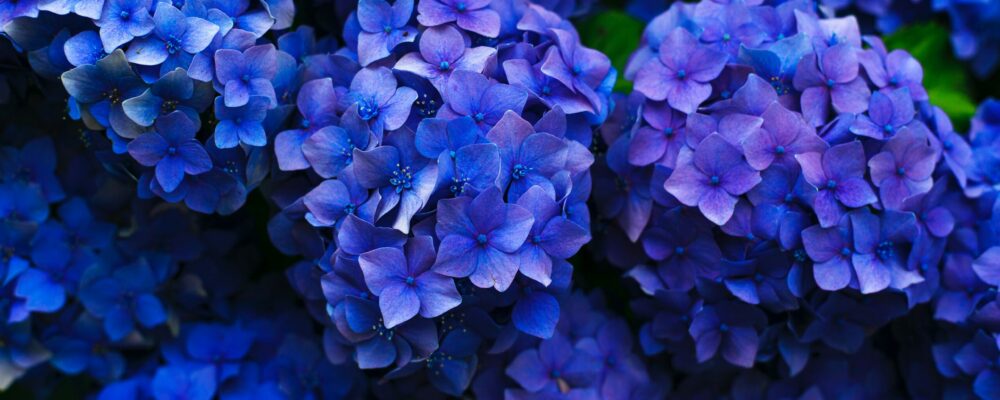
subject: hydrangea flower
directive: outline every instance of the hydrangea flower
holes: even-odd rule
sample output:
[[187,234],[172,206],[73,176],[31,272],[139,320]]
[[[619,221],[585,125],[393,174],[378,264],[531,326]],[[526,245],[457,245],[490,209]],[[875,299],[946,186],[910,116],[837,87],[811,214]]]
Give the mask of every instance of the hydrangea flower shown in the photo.
[[158,119],[155,126],[156,131],[143,134],[128,144],[128,151],[137,161],[146,166],[155,167],[156,180],[162,186],[165,191],[170,192],[177,188],[187,175],[197,175],[211,170],[212,162],[205,150],[195,138],[197,127],[182,111],[177,111]]
[[391,51],[398,45],[415,41],[418,32],[415,28],[408,25],[413,12],[413,0],[397,1],[391,5],[383,0],[365,0],[359,2],[357,16],[359,25],[363,31],[358,36],[358,57],[361,65],[365,66],[389,56]]
[[441,243],[433,271],[447,276],[458,277],[469,277],[473,284],[482,288],[493,288],[503,292],[510,286],[519,268],[516,252],[524,243],[535,220],[528,210],[517,204],[505,204],[498,188],[490,188],[473,198],[463,197],[442,201],[439,206],[439,222],[435,229]]
[[732,217],[737,201],[736,197],[747,192],[761,181],[760,174],[747,165],[738,149],[716,133],[702,140],[693,153],[686,153],[678,161],[678,167],[664,184],[664,188],[685,205],[698,207],[709,220],[718,225],[724,224]]
[[193,17],[187,17],[179,10],[172,5],[167,4],[162,6],[157,6],[153,18],[155,25],[152,35],[132,42],[126,52],[126,56],[130,62],[141,65],[160,66],[161,73],[172,71],[176,68],[187,68],[193,55],[207,48],[219,30],[218,26],[204,19]]
[[859,140],[831,147],[823,153],[813,152],[797,155],[805,180],[818,191],[813,200],[813,207],[822,226],[827,227],[837,224],[844,212],[844,207],[856,208],[875,203],[877,199],[870,185],[865,179],[864,148]]
[[434,262],[433,237],[419,236],[408,241],[403,251],[393,248],[380,248],[362,254],[358,260],[364,274],[366,283],[379,299],[379,303],[386,328],[390,329],[410,319],[418,313],[425,318],[433,318],[438,316],[460,304],[461,300],[452,280],[429,270]]
[[431,0],[418,3],[418,20],[422,25],[431,26],[437,26],[451,22],[455,22],[462,29],[488,37],[495,37],[500,33],[501,19],[500,15],[492,9],[488,8],[491,2],[490,0]]
[[636,90],[652,100],[661,101],[666,100],[673,108],[685,113],[694,112],[702,102],[711,96],[711,86],[707,83],[719,76],[726,63],[728,56],[723,53],[698,45],[697,40],[689,31],[682,29],[674,29],[663,41],[659,49],[659,62],[648,62],[646,68],[640,70],[636,76]]

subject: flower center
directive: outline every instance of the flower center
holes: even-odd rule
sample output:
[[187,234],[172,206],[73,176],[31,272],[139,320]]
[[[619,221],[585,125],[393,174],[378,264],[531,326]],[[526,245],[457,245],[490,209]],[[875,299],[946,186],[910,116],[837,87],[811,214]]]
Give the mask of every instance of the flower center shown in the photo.
[[488,241],[488,238],[486,234],[482,234],[482,233],[478,235],[476,239],[479,244],[482,245],[486,245]]
[[533,168],[526,166],[522,164],[516,164],[513,169],[511,175],[513,179],[517,180],[522,178],[528,174]]
[[901,175],[899,176],[905,175],[906,171],[904,167],[898,167],[896,171],[897,175]]
[[365,101],[360,101],[358,111],[359,115],[363,120],[368,121],[378,116],[379,112],[378,106],[373,99]]
[[826,186],[827,189],[835,189],[837,186],[837,182],[834,180],[831,179],[827,181]]
[[675,247],[674,251],[676,255],[683,255],[685,252],[685,248],[681,246],[676,246],[678,247]]
[[410,276],[407,276],[405,280],[406,284],[411,286],[414,285],[415,281],[414,277]]
[[729,331],[729,327],[728,324],[724,323],[719,324],[719,328],[720,332],[727,332]]
[[464,2],[460,2],[456,5],[456,9],[460,12],[462,12],[466,11],[467,7],[466,3]]
[[545,95],[546,96],[551,94],[551,87],[548,85],[544,85],[541,90],[543,95]]
[[171,34],[164,40],[164,45],[166,49],[169,54],[174,54],[181,50],[181,44],[180,39],[175,36]]
[[384,33],[389,34],[387,33],[391,33],[393,29],[392,26],[388,25],[385,25],[383,28]]
[[835,85],[835,81],[831,79],[829,79],[826,81],[826,85],[829,87],[833,87]]
[[727,99],[731,97],[731,92],[727,90],[725,90],[720,93],[720,97],[724,98],[722,99]]
[[665,129],[664,128],[664,132],[665,136],[670,137],[672,137],[674,134],[675,133],[674,128],[669,127]]
[[250,78],[250,75],[248,74],[244,74],[241,76],[241,80],[244,82],[249,82]]
[[392,340],[394,334],[394,330],[386,328],[383,324],[380,317],[378,322],[372,325],[372,331],[376,333],[380,336],[384,337],[385,340]]
[[847,257],[851,255],[852,254],[852,250],[846,246],[841,249],[841,255],[845,257]]
[[787,193],[784,198],[784,202],[789,203],[793,201],[794,199],[794,197],[792,193]]
[[344,207],[343,212],[347,215],[355,214],[356,208],[355,204],[351,203],[353,204],[348,204]]
[[882,260],[887,260],[893,257],[894,253],[894,244],[890,241],[883,241],[877,246],[876,251],[877,256]]
[[710,181],[711,185],[719,185],[720,183],[720,177],[716,175],[712,175],[714,176],[711,176]]
[[890,124],[885,124],[883,127],[883,131],[889,133],[893,132],[894,131],[894,127]]
[[118,104],[122,101],[122,97],[118,88],[112,88],[110,91],[103,93],[104,97],[112,104]]
[[390,184],[395,187],[396,194],[404,191],[412,188],[412,182],[413,176],[409,166],[401,166],[397,164],[397,170],[392,173],[393,176],[389,180]]
[[178,101],[174,100],[165,100],[161,105],[161,114],[165,115],[171,112],[175,111],[179,103]]
[[777,145],[775,149],[775,153],[779,155],[783,155],[786,151],[785,147],[781,145]]
[[485,118],[485,117],[484,113],[480,112],[478,112],[472,117],[478,122],[482,122]]
[[684,79],[686,76],[686,71],[683,69],[679,70],[678,70],[676,74],[677,78],[682,79]]
[[582,68],[579,66],[574,66],[572,69],[573,76],[574,75],[580,75],[582,72]]
[[123,10],[119,13],[120,18],[124,20],[128,20],[129,19],[131,15],[129,11]]
[[953,142],[949,140],[945,140],[943,143],[943,145],[944,149],[949,150],[953,148],[954,147],[954,143]]
[[731,40],[731,35],[728,33],[724,33],[722,37],[723,41],[727,41]]
[[170,146],[169,148],[168,146],[167,153],[170,155],[175,155],[177,151],[176,147],[172,146]]

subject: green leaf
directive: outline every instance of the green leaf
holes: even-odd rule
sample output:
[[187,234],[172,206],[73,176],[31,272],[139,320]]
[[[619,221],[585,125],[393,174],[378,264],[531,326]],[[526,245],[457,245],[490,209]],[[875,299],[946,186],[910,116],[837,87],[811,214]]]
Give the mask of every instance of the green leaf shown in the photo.
[[595,49],[607,55],[618,72],[618,77],[614,90],[618,92],[629,93],[632,89],[632,83],[625,80],[622,74],[628,59],[638,46],[644,27],[642,22],[621,11],[609,10],[592,16],[576,24],[581,37],[581,41],[587,46]]
[[951,45],[948,28],[933,22],[905,27],[884,39],[888,49],[903,49],[909,52],[921,63],[924,73],[923,83],[928,92],[931,103],[941,108],[952,120],[957,130],[961,131],[967,128],[976,108],[970,87],[971,78],[963,63],[955,58]]

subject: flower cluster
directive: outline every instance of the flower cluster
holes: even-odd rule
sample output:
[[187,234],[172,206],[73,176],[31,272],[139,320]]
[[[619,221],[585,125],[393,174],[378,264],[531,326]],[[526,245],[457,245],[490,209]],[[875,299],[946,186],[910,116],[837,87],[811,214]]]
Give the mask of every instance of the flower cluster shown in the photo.
[[940,16],[950,22],[951,42],[955,55],[960,59],[966,61],[973,72],[980,78],[986,78],[996,71],[1000,63],[1000,34],[994,28],[1000,21],[1000,4],[992,1],[962,1],[950,0],[928,1],[877,1],[823,0],[821,3],[825,11],[831,14],[856,13],[862,16],[863,31],[891,33],[907,24],[928,21]]
[[581,45],[576,30],[558,15],[536,5],[511,2],[400,1],[393,3],[362,0],[346,25],[347,36],[357,37],[357,70],[350,79],[307,79],[298,94],[301,125],[277,134],[274,147],[277,164],[283,172],[306,171],[306,175],[287,177],[271,197],[283,209],[270,220],[269,233],[278,250],[305,258],[289,272],[290,279],[326,326],[326,349],[336,363],[351,362],[364,369],[385,369],[385,379],[408,382],[422,376],[437,390],[457,397],[471,385],[478,354],[504,352],[525,336],[552,338],[560,318],[560,300],[570,289],[572,266],[566,261],[590,240],[587,201],[589,196],[592,130],[606,116],[616,73],[605,55]]
[[[920,64],[903,50],[888,51],[878,37],[862,37],[855,17],[820,18],[809,2],[786,2],[776,6],[702,1],[696,4],[677,4],[652,20],[625,72],[635,83],[635,93],[620,102],[601,133],[608,149],[595,166],[595,187],[618,189],[594,191],[598,214],[595,231],[603,258],[622,268],[643,294],[632,307],[647,320],[639,334],[646,354],[671,353],[673,369],[693,373],[681,386],[711,398],[730,388],[698,388],[703,363],[718,360],[753,372],[732,377],[734,397],[752,385],[798,397],[810,393],[834,397],[863,377],[846,376],[841,387],[814,375],[831,363],[886,356],[867,337],[902,316],[917,315],[921,304],[931,304],[935,319],[963,325],[989,297],[993,246],[997,245],[994,225],[978,233],[993,209],[996,150],[989,126],[991,102],[985,105],[970,141],[955,133],[946,115],[928,102]],[[906,372],[907,385],[922,384],[918,372]],[[912,356],[929,356],[930,342],[914,350]],[[986,216],[970,214],[975,209],[986,209]]]
[[181,207],[132,199],[130,183],[107,173],[85,144],[103,139],[87,129],[75,136],[73,127],[62,123],[39,122],[60,99],[31,96],[5,108],[3,145],[0,149],[0,311],[0,388],[15,396],[52,396],[58,375],[79,376],[101,385],[87,389],[89,395],[104,399],[245,397],[249,394],[265,398],[302,398],[310,395],[331,398],[358,397],[365,389],[358,369],[352,365],[334,366],[322,358],[320,338],[307,314],[295,307],[296,296],[280,275],[263,270],[248,224],[237,225],[197,215]]

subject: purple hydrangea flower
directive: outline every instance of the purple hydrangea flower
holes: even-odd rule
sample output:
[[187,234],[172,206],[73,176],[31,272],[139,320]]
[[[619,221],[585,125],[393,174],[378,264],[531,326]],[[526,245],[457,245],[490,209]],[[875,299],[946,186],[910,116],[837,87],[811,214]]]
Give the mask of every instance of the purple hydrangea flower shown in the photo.
[[474,198],[464,197],[440,201],[438,207],[438,223],[434,229],[441,243],[433,270],[444,275],[458,278],[469,277],[473,284],[481,288],[493,287],[502,293],[510,286],[519,268],[517,250],[521,248],[530,232],[535,219],[529,211],[516,204],[505,204],[499,189],[492,187]]
[[110,54],[118,47],[129,42],[134,38],[143,36],[153,31],[156,24],[150,14],[152,3],[148,0],[106,0],[100,18],[95,22],[100,28],[99,33],[106,53]]
[[435,258],[433,238],[429,236],[418,236],[409,240],[402,251],[396,248],[386,247],[366,252],[359,257],[359,262],[369,288],[379,299],[379,304],[384,320],[385,327],[390,329],[410,319],[419,313],[423,318],[434,318],[461,304],[461,298],[452,279],[430,270]]
[[806,181],[819,191],[814,197],[812,205],[822,227],[831,227],[837,224],[844,212],[844,206],[853,208],[862,207],[876,202],[877,198],[869,183],[864,179],[865,171],[865,156],[862,144],[858,140],[832,147],[823,153],[813,152],[796,155]]
[[398,129],[405,123],[409,116],[411,107],[418,97],[417,92],[408,87],[397,87],[397,81],[390,70],[384,67],[362,69],[356,74],[350,85],[350,99],[358,105],[358,114],[361,118],[369,123],[376,135],[381,135],[384,129],[391,131]]
[[196,175],[209,171],[212,167],[212,162],[204,148],[195,137],[198,127],[182,112],[176,111],[158,119],[155,125],[156,132],[144,133],[128,144],[129,154],[142,165],[155,168],[156,179],[166,192],[171,192],[178,187],[186,175]]
[[413,0],[399,0],[391,5],[384,0],[363,0],[358,3],[357,17],[362,31],[358,35],[358,58],[362,66],[366,66],[374,62],[388,57],[391,51],[400,44],[414,41],[418,33],[417,29],[408,25],[413,11]]
[[882,151],[871,158],[868,163],[871,173],[872,180],[879,189],[882,205],[888,209],[899,209],[907,198],[929,191],[933,185],[932,173],[938,159],[938,154],[930,144],[924,129],[906,128],[887,141],[886,141]]
[[269,104],[269,99],[263,96],[251,96],[246,104],[236,107],[226,107],[223,97],[219,95],[215,101],[215,116],[218,121],[214,131],[215,143],[220,149],[231,148],[241,144],[260,147],[266,145],[267,139],[263,124],[266,117]]
[[678,167],[664,184],[664,188],[683,204],[698,208],[706,218],[718,225],[724,225],[732,216],[739,196],[747,192],[761,182],[760,174],[744,162],[742,153],[719,134],[712,134],[702,141],[693,152],[685,153],[678,160]]
[[749,368],[753,366],[760,344],[760,339],[758,335],[757,326],[762,325],[766,318],[760,310],[743,303],[733,302],[725,302],[717,305],[705,307],[694,316],[688,332],[695,341],[695,351],[699,362],[707,361],[719,353],[727,362],[740,367]]
[[262,96],[270,100],[271,105],[277,104],[274,88],[271,81],[277,72],[277,51],[273,45],[268,44],[251,47],[242,52],[230,49],[220,49],[215,52],[215,64],[216,78],[224,87],[223,93],[226,107],[239,107],[247,104],[251,96]]
[[454,22],[462,29],[492,38],[500,34],[501,20],[500,15],[489,7],[492,0],[430,0],[418,2],[418,21],[422,24],[428,26],[437,26],[448,23]]
[[868,101],[871,94],[864,79],[859,75],[858,48],[848,43],[841,43],[828,48],[817,54],[807,54],[799,63],[794,78],[794,88],[802,91],[801,102],[804,118],[814,126],[821,126],[829,119],[831,105],[836,112],[860,113],[868,109]]
[[676,28],[661,44],[659,54],[659,62],[650,62],[636,74],[635,89],[651,100],[660,101],[666,100],[673,108],[685,113],[692,113],[711,95],[712,89],[709,82],[719,76],[728,58],[726,54],[700,45],[695,37],[684,28]]
[[169,4],[157,6],[153,19],[155,26],[151,35],[133,41],[125,53],[129,61],[136,64],[153,66],[160,65],[161,75],[176,68],[187,68],[191,61],[192,55],[200,52],[207,48],[219,30],[218,26],[204,19],[195,17],[186,17],[180,10]]
[[429,28],[422,33],[419,45],[420,51],[408,53],[399,60],[393,68],[397,70],[412,72],[430,80],[437,90],[442,93],[446,91],[448,79],[454,70],[462,70],[478,73],[482,72],[488,59],[496,53],[496,49],[484,46],[474,47],[469,48],[466,44],[467,40],[459,30],[449,25]]
[[860,115],[850,129],[855,134],[881,140],[893,136],[897,132],[910,124],[914,119],[915,113],[913,100],[910,95],[909,89],[905,88],[889,91],[876,91],[871,97],[867,115]]
[[685,145],[686,141],[685,132],[685,116],[679,112],[670,108],[666,102],[657,102],[653,103],[647,103],[643,109],[643,120],[649,124],[638,129],[630,144],[628,151],[628,160],[632,165],[643,166],[655,163],[671,168],[676,168],[677,158],[680,151]]
[[365,151],[355,148],[353,158],[354,171],[360,184],[367,189],[378,189],[381,196],[377,214],[379,218],[396,209],[397,214],[392,226],[405,233],[409,232],[411,218],[426,205],[436,187],[438,168],[435,162],[420,155],[414,144],[414,134],[405,128],[387,135],[382,145]]
[[758,170],[764,170],[774,164],[792,168],[796,166],[795,155],[804,153],[825,151],[828,145],[816,135],[815,131],[800,115],[785,108],[779,103],[773,102],[761,116],[764,121],[762,127],[750,134],[742,144],[748,164]]
[[517,199],[530,188],[534,186],[540,186],[555,191],[549,179],[556,173],[562,170],[567,162],[568,148],[563,140],[545,132],[538,132],[526,121],[513,112],[509,110],[485,136],[500,148],[501,168],[497,182],[501,188],[508,189],[507,196],[512,199]]
[[444,94],[445,103],[438,112],[438,117],[450,119],[465,116],[471,117],[480,127],[484,132],[499,122],[506,112],[510,111],[516,114],[521,114],[527,100],[527,94],[520,89],[513,86],[490,81],[490,79],[480,74],[466,71],[454,71],[447,83],[447,88]]
[[558,334],[541,342],[537,349],[529,349],[522,352],[507,366],[506,373],[525,389],[531,392],[569,392],[572,387],[590,387],[600,371],[601,364],[588,353],[580,349],[575,349],[567,338],[562,335]]
[[594,89],[600,85],[607,75],[611,67],[609,59],[599,52],[582,46],[576,32],[559,29],[551,29],[551,34],[555,36],[558,46],[549,48],[544,58],[541,69],[544,74],[557,80],[573,91],[582,94],[590,103],[593,109],[600,109],[601,100]]
[[517,204],[532,212],[534,221],[527,240],[518,252],[520,259],[518,263],[522,274],[546,286],[551,283],[552,265],[555,260],[566,259],[577,253],[582,246],[590,240],[590,236],[586,229],[571,221],[562,215],[558,203],[540,186],[533,186],[517,199]]

